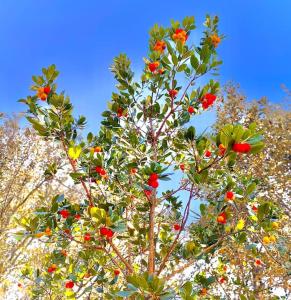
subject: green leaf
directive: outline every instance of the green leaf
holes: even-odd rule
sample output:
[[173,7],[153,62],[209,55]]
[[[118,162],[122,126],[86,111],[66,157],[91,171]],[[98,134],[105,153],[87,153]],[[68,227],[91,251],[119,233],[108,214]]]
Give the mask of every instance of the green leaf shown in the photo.
[[195,54],[193,54],[190,59],[191,66],[192,66],[196,71],[199,65],[199,61],[197,57],[196,58]]
[[259,143],[252,145],[251,144],[251,149],[250,153],[255,154],[259,153],[264,148],[265,144],[263,142],[259,142]]
[[181,72],[185,70],[187,66],[186,64],[184,64],[180,65],[177,69],[177,72]]
[[93,139],[93,136],[92,132],[89,132],[87,136],[87,139],[88,143],[91,143]]
[[189,141],[193,141],[195,138],[195,134],[196,132],[195,127],[191,126],[187,129],[187,130],[185,134],[185,139]]
[[208,63],[208,62],[210,58],[211,53],[207,45],[205,44],[201,50],[200,55],[200,57],[203,62],[204,63]]
[[203,63],[204,64],[200,64],[196,71],[198,75],[199,74],[203,74],[202,75],[206,73],[207,69],[207,65]]
[[176,66],[178,63],[178,59],[174,52],[173,52],[171,56],[173,64]]
[[125,298],[132,296],[135,292],[136,291],[120,291],[116,293],[117,296]]
[[232,135],[235,142],[239,142],[241,139],[244,133],[244,130],[242,126],[240,125],[238,125],[234,127],[233,133]]

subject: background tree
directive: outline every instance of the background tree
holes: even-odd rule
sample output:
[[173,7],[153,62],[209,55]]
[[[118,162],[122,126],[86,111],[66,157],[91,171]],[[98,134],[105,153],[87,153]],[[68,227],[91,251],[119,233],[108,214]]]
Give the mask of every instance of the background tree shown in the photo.
[[[60,151],[58,146],[46,142],[37,136],[33,130],[27,128],[21,129],[18,122],[21,116],[16,116],[9,118],[3,114],[1,115],[0,138],[0,236],[1,241],[0,250],[0,297],[4,299],[4,295],[11,293],[10,288],[16,285],[17,275],[24,264],[41,265],[42,256],[46,250],[41,244],[35,242],[31,236],[27,236],[19,242],[14,239],[15,228],[18,224],[17,220],[21,220],[21,225],[26,225],[27,219],[27,215],[33,212],[42,203],[48,205],[52,196],[60,189],[70,194],[70,190],[61,184],[63,179],[61,173],[55,178],[55,173],[58,167],[64,167],[64,165],[60,160]],[[77,190],[73,188],[73,194],[77,194]]]
[[[219,84],[212,79],[202,86],[196,86],[199,78],[210,72],[215,73],[220,62],[216,57],[216,49],[222,37],[218,33],[218,18],[206,16],[205,29],[198,45],[189,45],[188,39],[195,26],[193,17],[186,17],[181,23],[174,21],[169,29],[155,25],[150,32],[150,50],[141,79],[137,81],[130,67],[130,60],[124,54],[115,58],[111,69],[117,81],[117,91],[112,94],[112,99],[103,115],[102,126],[98,134],[89,133],[85,139],[79,134],[86,122],[83,116],[76,118],[72,115],[73,107],[68,96],[58,92],[55,80],[58,75],[54,65],[43,69],[42,76],[33,76],[35,95],[19,100],[28,106],[28,119],[41,137],[62,146],[64,159],[68,160],[72,169],[71,177],[77,185],[82,187],[86,195],[75,203],[66,195],[55,195],[50,204],[37,208],[35,221],[29,220],[22,237],[35,236],[35,232],[46,232],[48,227],[50,235],[44,235],[40,238],[50,246],[50,255],[46,256],[42,267],[37,269],[28,266],[22,270],[23,280],[34,280],[35,284],[31,292],[32,298],[60,299],[64,298],[123,299],[173,299],[179,297],[190,299],[209,296],[210,286],[216,281],[215,276],[200,270],[198,266],[212,264],[210,259],[214,253],[234,240],[236,247],[248,246],[251,239],[248,235],[255,232],[270,248],[276,240],[276,229],[272,227],[273,218],[281,218],[278,207],[257,199],[255,192],[255,180],[250,176],[241,176],[232,171],[239,155],[255,155],[263,148],[262,138],[253,122],[247,129],[240,125],[225,125],[215,136],[197,135],[193,126],[185,127],[192,117],[210,108],[217,99]],[[214,197],[206,198],[200,207],[200,213],[195,212],[196,219],[190,218],[191,206],[195,200],[201,199],[207,190],[216,192]],[[258,215],[256,221],[250,209],[255,201],[258,202]],[[188,278],[189,267],[197,269],[195,276]],[[174,277],[183,274],[179,281]]]
[[217,121],[215,127],[218,131],[225,123],[238,123],[248,127],[252,122],[256,122],[258,129],[264,132],[264,138],[266,146],[259,156],[243,156],[237,164],[237,170],[240,169],[245,174],[252,174],[259,179],[261,183],[259,187],[260,195],[265,197],[268,201],[274,201],[284,209],[286,214],[290,217],[290,207],[287,203],[290,189],[290,182],[287,175],[290,171],[290,118],[291,114],[284,103],[272,104],[265,98],[249,103],[246,102],[246,97],[239,92],[238,88],[230,84],[226,88],[226,98],[223,105],[218,106]]
[[[290,228],[289,224],[290,218],[289,193],[290,184],[288,176],[289,172],[289,159],[290,139],[289,135],[290,113],[286,108],[283,103],[274,105],[268,102],[266,98],[251,102],[247,102],[245,97],[236,86],[230,84],[225,87],[225,99],[217,108],[217,121],[213,128],[218,132],[226,123],[238,123],[246,127],[255,122],[258,128],[263,132],[266,145],[260,155],[252,156],[241,156],[233,167],[233,172],[246,176],[253,175],[261,181],[258,187],[258,196],[264,199],[265,203],[275,203],[282,209],[281,221],[272,223],[274,227],[278,228],[279,240],[272,247],[267,249],[262,245],[258,247],[238,248],[230,240],[228,246],[221,249],[218,254],[222,253],[228,257],[227,262],[231,264],[226,273],[221,266],[222,261],[219,255],[220,263],[212,270],[218,278],[217,282],[229,296],[238,293],[243,293],[248,299],[253,296],[257,299],[268,299],[272,294],[285,293],[287,299],[289,294],[288,283],[288,273],[290,269],[289,257],[290,249],[289,236]],[[252,208],[256,211],[257,203]]]

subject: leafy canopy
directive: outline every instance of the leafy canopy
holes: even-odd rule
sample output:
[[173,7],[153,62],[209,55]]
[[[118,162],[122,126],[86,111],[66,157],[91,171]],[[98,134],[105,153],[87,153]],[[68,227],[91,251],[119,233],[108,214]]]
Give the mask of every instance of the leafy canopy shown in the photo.
[[[274,241],[271,219],[277,216],[277,208],[269,203],[260,204],[255,215],[251,208],[256,202],[255,188],[258,182],[250,176],[240,176],[232,171],[239,156],[257,154],[263,147],[262,138],[254,123],[247,128],[237,124],[227,124],[215,135],[198,134],[193,126],[186,127],[191,118],[210,108],[219,98],[219,83],[212,79],[198,86],[198,79],[208,74],[215,75],[221,62],[217,57],[216,49],[223,38],[218,31],[218,18],[206,16],[205,28],[198,45],[191,45],[191,33],[195,28],[194,17],[186,17],[182,23],[173,20],[169,29],[156,25],[150,30],[149,52],[141,78],[137,80],[130,66],[130,61],[124,53],[115,58],[111,70],[118,84],[107,109],[103,114],[102,127],[96,135],[90,132],[85,139],[80,133],[86,124],[85,116],[73,117],[73,104],[64,92],[59,93],[55,81],[59,73],[54,65],[43,69],[42,76],[33,76],[34,85],[30,88],[37,93],[20,101],[28,106],[27,118],[40,136],[60,144],[64,151],[64,159],[68,160],[72,169],[69,175],[77,186],[84,191],[84,197],[75,202],[64,195],[57,195],[51,199],[51,205],[39,207],[31,217],[27,219],[23,236],[34,236],[49,246],[52,253],[45,258],[45,263],[36,270],[26,267],[22,273],[23,278],[34,282],[31,293],[34,298],[51,295],[57,299],[61,295],[71,299],[89,296],[110,299],[173,299],[177,294],[184,299],[195,299],[208,293],[211,286],[217,282],[216,277],[197,268],[202,260],[205,265],[212,265],[211,256],[231,239],[239,248],[250,243],[249,232],[267,231],[266,236]],[[192,213],[191,206],[195,200],[201,201],[200,212]],[[215,191],[213,198],[204,198],[205,191]],[[195,268],[195,276],[187,276],[189,267]],[[222,256],[220,260],[221,264],[227,264],[227,258]],[[233,193],[231,199],[225,196],[227,192]],[[185,274],[178,280],[174,280],[178,274]]]

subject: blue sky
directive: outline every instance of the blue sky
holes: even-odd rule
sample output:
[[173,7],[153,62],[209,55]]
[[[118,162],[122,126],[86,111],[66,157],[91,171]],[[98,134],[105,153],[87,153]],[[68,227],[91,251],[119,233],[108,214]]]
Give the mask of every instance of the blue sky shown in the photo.
[[[97,128],[100,120],[100,114],[106,107],[106,103],[114,88],[114,81],[108,69],[114,56],[122,52],[127,53],[132,60],[134,69],[139,73],[143,66],[142,58],[147,54],[148,29],[155,23],[168,25],[171,18],[180,20],[187,15],[195,15],[198,26],[203,23],[205,13],[218,14],[221,20],[220,29],[227,37],[219,49],[219,54],[224,62],[218,79],[223,83],[231,80],[240,84],[243,92],[250,98],[257,98],[267,95],[273,102],[281,100],[284,96],[279,84],[284,83],[291,88],[291,61],[290,57],[291,39],[291,25],[290,20],[291,0],[232,0],[181,0],[177,1],[167,0],[89,0],[83,1],[53,0],[0,0],[0,110],[9,113],[22,111],[24,106],[16,102],[19,98],[27,96],[32,74],[38,74],[43,67],[55,62],[61,73],[58,85],[69,93],[78,113],[87,115],[90,129]],[[200,117],[199,122],[213,120],[212,113]]]

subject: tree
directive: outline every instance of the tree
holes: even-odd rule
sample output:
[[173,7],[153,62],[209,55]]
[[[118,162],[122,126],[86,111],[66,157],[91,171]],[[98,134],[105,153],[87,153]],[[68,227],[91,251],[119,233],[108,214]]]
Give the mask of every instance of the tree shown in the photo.
[[[98,135],[90,133],[83,139],[79,131],[87,124],[84,116],[73,118],[73,107],[68,96],[57,92],[56,80],[58,73],[54,65],[43,69],[42,76],[33,76],[35,95],[19,100],[28,106],[28,119],[40,136],[61,146],[72,169],[70,175],[75,184],[83,187],[86,197],[74,203],[65,195],[56,195],[49,206],[43,206],[37,210],[37,219],[31,228],[26,227],[23,236],[30,236],[49,227],[51,235],[40,237],[50,245],[51,255],[46,257],[46,263],[36,271],[28,266],[23,271],[23,277],[35,281],[32,297],[54,299],[70,298],[117,299],[173,299],[177,297],[184,299],[194,299],[206,296],[215,279],[213,275],[199,270],[200,264],[210,265],[210,256],[231,240],[239,247],[248,243],[251,229],[261,232],[268,230],[264,238],[270,245],[275,242],[275,229],[271,227],[273,217],[280,217],[276,205],[263,204],[258,207],[258,217],[255,222],[249,206],[255,201],[255,180],[251,177],[238,176],[231,172],[239,153],[243,155],[255,155],[263,148],[262,137],[253,122],[247,129],[240,125],[226,124],[215,136],[197,135],[193,126],[185,127],[191,118],[212,106],[217,99],[219,84],[211,78],[204,86],[195,86],[199,78],[211,72],[215,74],[221,62],[216,57],[216,49],[223,36],[218,34],[218,18],[206,16],[204,32],[199,44],[190,46],[188,39],[195,26],[193,17],[186,17],[181,24],[173,20],[170,29],[155,25],[150,32],[149,53],[141,79],[137,81],[130,67],[130,60],[123,54],[115,58],[111,69],[117,82],[117,91],[112,94],[112,99],[103,115],[102,126]],[[200,201],[206,190],[216,190],[215,197],[204,200],[200,207],[200,214],[195,212],[196,219],[192,217],[191,206],[194,201]],[[197,269],[194,279],[187,276],[190,266]],[[175,279],[179,274],[184,274],[180,281]]]
[[[60,161],[60,151],[58,146],[45,142],[35,134],[33,130],[27,128],[21,129],[18,124],[20,116],[14,116],[10,118],[3,114],[1,115],[0,136],[0,202],[0,237],[1,241],[0,250],[0,298],[4,298],[5,294],[10,292],[10,288],[15,284],[15,278],[25,263],[36,264],[41,256],[44,252],[44,247],[36,244],[31,236],[26,236],[19,242],[13,238],[17,224],[26,225],[28,214],[33,212],[42,202],[49,206],[49,200],[57,191],[61,189],[67,193],[71,193],[68,189],[63,187],[59,182],[63,180],[62,176],[54,176],[58,166],[63,168],[65,164]],[[33,246],[34,252],[29,251]],[[76,194],[76,189],[72,195]]]
[[288,129],[290,126],[290,111],[286,110],[282,104],[270,104],[266,98],[247,104],[245,95],[244,97],[233,84],[226,87],[226,101],[218,110],[216,128],[222,127],[225,122],[239,123],[246,126],[255,121],[258,129],[264,132],[264,138],[267,145],[264,149],[261,154],[254,157],[244,156],[238,162],[237,167],[246,174],[250,173],[260,180],[260,195],[266,197],[267,200],[274,201],[285,210],[285,212],[290,218],[290,208],[287,203],[290,186],[287,176],[289,169],[288,158],[288,153],[290,148],[290,144],[288,134]]
[[237,279],[235,281],[244,283],[243,294],[249,298],[254,294],[256,299],[266,299],[279,292],[283,289],[286,296],[288,299],[288,279],[289,259],[288,254],[290,209],[288,205],[288,193],[289,189],[288,170],[288,151],[290,147],[289,139],[287,134],[289,126],[290,112],[285,109],[283,105],[269,103],[266,98],[251,102],[246,102],[246,97],[239,92],[238,88],[231,84],[228,84],[225,89],[226,97],[217,110],[217,121],[213,128],[218,132],[226,123],[238,123],[244,126],[249,126],[252,122],[256,122],[258,128],[263,132],[266,145],[260,155],[252,156],[241,156],[233,167],[233,172],[245,177],[252,173],[259,181],[258,189],[260,200],[270,204],[275,203],[281,210],[282,215],[279,222],[273,223],[279,234],[279,241],[274,244],[272,248],[265,249],[264,246],[243,248],[239,249],[230,241],[228,245],[219,251],[228,257],[227,262],[233,266],[227,270],[229,274],[219,273],[220,267],[214,271],[219,275],[222,282],[229,295],[233,294],[237,290],[243,290],[241,285],[226,283],[226,278],[230,275]]

